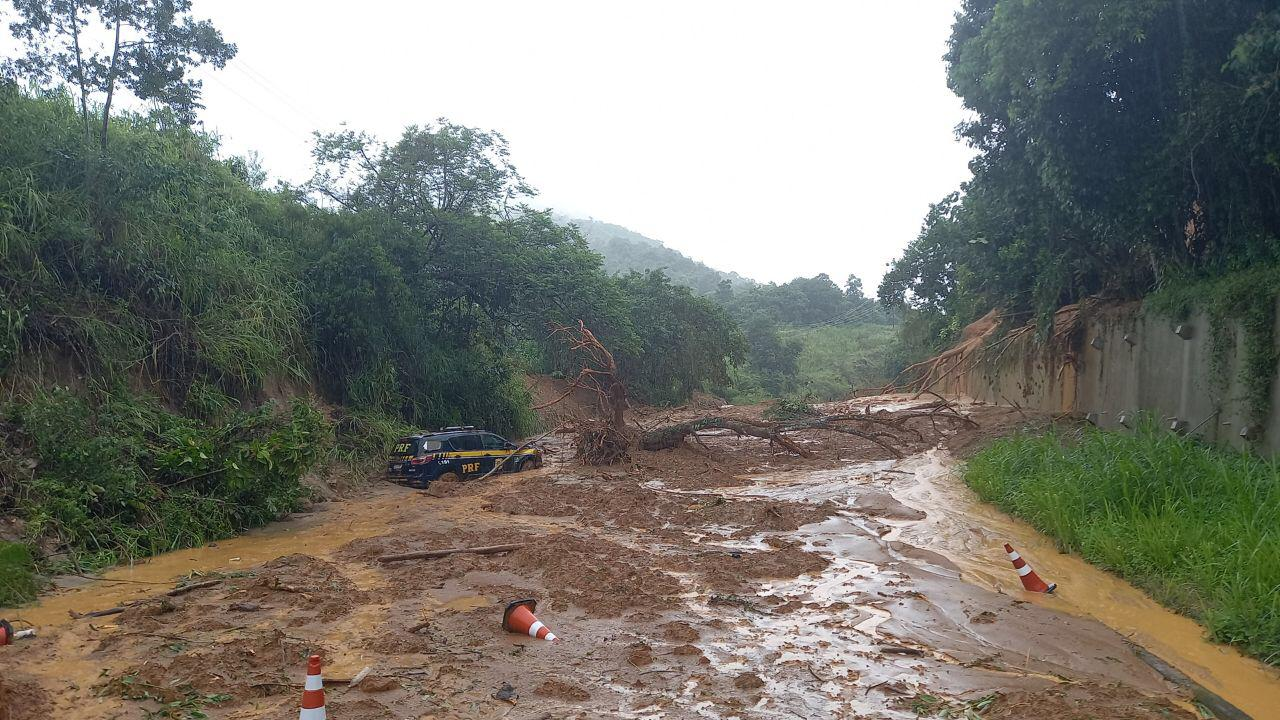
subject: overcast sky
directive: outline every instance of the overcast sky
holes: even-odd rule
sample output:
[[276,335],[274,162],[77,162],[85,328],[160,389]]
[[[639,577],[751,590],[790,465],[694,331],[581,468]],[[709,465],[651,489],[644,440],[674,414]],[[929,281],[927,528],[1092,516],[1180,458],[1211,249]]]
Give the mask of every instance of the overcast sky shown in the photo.
[[392,140],[405,125],[445,117],[465,125],[498,130],[508,138],[516,166],[541,193],[537,202],[570,214],[621,224],[716,267],[772,282],[825,272],[840,282],[852,271],[873,291],[888,262],[916,235],[928,206],[967,178],[968,149],[954,139],[953,128],[964,116],[959,102],[946,88],[942,55],[958,0],[715,2],[591,2],[466,0],[453,2],[196,0],[196,15],[210,18],[239,49],[238,57],[221,72],[205,73],[205,127],[222,134],[227,152],[258,151],[272,175],[299,182],[309,176],[311,130],[335,130],[341,122]]

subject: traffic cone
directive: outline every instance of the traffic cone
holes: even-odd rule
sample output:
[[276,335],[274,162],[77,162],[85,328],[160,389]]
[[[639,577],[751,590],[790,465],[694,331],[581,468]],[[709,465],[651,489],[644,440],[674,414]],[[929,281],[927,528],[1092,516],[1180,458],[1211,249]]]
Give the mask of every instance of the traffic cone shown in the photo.
[[502,623],[503,629],[513,633],[526,634],[534,638],[555,642],[559,639],[540,621],[536,618],[533,612],[536,608],[536,600],[532,599],[514,601],[509,604],[504,612]]
[[30,637],[34,637],[36,633],[35,629],[30,629],[15,631],[11,624],[4,619],[0,619],[0,646],[11,644],[13,641]]
[[311,655],[308,660],[307,674],[300,709],[299,720],[326,720],[325,697],[321,672],[321,657],[317,655]]
[[1046,593],[1052,593],[1056,588],[1056,584],[1046,584],[1007,542],[1004,547],[1026,590],[1031,592]]

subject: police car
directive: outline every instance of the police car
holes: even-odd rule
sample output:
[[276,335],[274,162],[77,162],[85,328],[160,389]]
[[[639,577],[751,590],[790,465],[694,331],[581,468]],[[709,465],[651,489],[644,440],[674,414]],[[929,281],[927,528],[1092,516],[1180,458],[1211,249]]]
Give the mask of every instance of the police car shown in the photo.
[[446,427],[438,432],[402,437],[394,445],[387,465],[387,478],[392,481],[420,489],[425,488],[434,480],[453,481],[484,475],[500,464],[500,471],[514,472],[542,466],[543,452],[533,447],[518,449],[516,445],[495,434],[477,429],[472,426]]

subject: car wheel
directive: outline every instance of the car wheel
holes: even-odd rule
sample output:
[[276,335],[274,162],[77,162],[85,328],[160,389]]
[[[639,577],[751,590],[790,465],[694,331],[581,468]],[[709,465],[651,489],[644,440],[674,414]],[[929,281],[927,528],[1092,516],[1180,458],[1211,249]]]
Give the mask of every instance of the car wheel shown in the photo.
[[445,472],[439,475],[436,480],[440,482],[454,483],[462,481],[459,474],[455,472],[449,471],[450,472]]

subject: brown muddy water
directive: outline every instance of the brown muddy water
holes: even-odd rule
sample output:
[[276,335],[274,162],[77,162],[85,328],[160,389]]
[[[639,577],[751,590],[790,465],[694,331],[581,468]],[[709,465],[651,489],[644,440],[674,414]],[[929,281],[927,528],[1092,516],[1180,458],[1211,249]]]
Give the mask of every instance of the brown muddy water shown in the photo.
[[[973,700],[995,687],[1009,694],[1059,692],[1065,698],[1086,684],[1101,716],[1171,694],[1166,683],[1131,652],[1124,639],[1141,645],[1258,720],[1280,716],[1280,674],[1225,647],[1206,642],[1198,624],[1162,608],[1133,587],[1075,557],[1058,553],[1048,537],[978,501],[956,476],[952,457],[935,449],[900,461],[861,462],[830,470],[780,472],[744,478],[732,486],[681,491],[652,480],[641,486],[662,495],[723,497],[765,503],[834,503],[842,509],[827,519],[791,531],[748,533],[707,525],[683,531],[689,544],[747,555],[786,543],[824,557],[826,569],[763,583],[752,597],[709,592],[695,574],[667,571],[681,586],[679,617],[696,626],[719,628],[690,639],[719,675],[736,678],[736,688],[756,703],[741,714],[725,713],[691,680],[659,691],[656,685],[643,693],[664,700],[649,707],[637,700],[634,678],[669,671],[628,669],[621,677],[585,656],[572,662],[582,676],[598,677],[590,717],[916,717],[908,700],[923,693]],[[366,499],[326,505],[327,509],[207,547],[165,554],[49,596],[31,608],[0,610],[0,616],[46,629],[66,628],[46,641],[58,644],[57,659],[28,670],[86,688],[102,669],[85,654],[84,620],[72,628],[69,612],[102,609],[159,593],[180,577],[215,571],[230,573],[298,552],[339,563],[356,590],[387,594],[388,578],[377,568],[342,555],[354,541],[384,536],[423,518],[422,498],[386,488]],[[531,530],[587,533],[637,551],[663,552],[657,538],[615,524],[590,529],[570,520],[516,514],[496,518]],[[460,579],[439,584],[420,613],[427,618],[492,612],[492,599]],[[1046,580],[1060,586],[1052,597],[1024,592],[1002,549],[1011,542]],[[435,520],[474,521],[484,500],[480,497],[452,497],[430,505]],[[383,626],[398,611],[377,600],[357,607],[343,624],[357,631]],[[352,673],[378,658],[352,650],[332,658],[334,676]],[[491,573],[481,578],[489,585],[518,584],[520,579]],[[557,633],[572,637],[572,627],[556,626]]]
[[[778,588],[785,593],[805,592],[807,585],[817,595],[831,595],[823,588],[879,573],[882,568],[854,558],[871,558],[869,548],[848,546],[857,533],[839,526],[844,522],[876,538],[887,556],[916,565],[942,577],[950,576],[1047,610],[1098,620],[1130,641],[1146,649],[1257,720],[1280,717],[1280,673],[1228,647],[1208,641],[1203,628],[1186,617],[1167,610],[1137,588],[1071,554],[1060,553],[1050,538],[982,501],[959,479],[955,461],[945,451],[937,449],[899,461],[864,463],[835,470],[813,472],[801,477],[786,473],[760,478],[751,486],[719,489],[720,493],[819,502],[832,499],[852,509],[844,518],[801,529],[819,549],[832,554],[833,564],[825,574]],[[1024,592],[1002,548],[1004,543],[1011,543],[1046,581],[1059,584],[1053,595]],[[1025,642],[1029,660],[1042,655],[1046,648]],[[872,616],[873,629],[894,618],[891,610],[888,617]],[[866,515],[874,517],[875,527],[867,526]],[[815,538],[829,537],[826,547]]]

